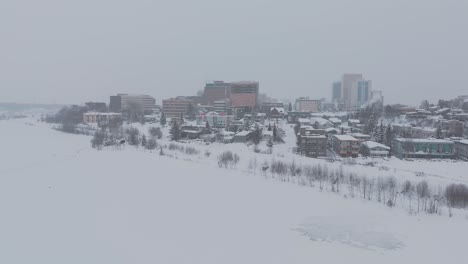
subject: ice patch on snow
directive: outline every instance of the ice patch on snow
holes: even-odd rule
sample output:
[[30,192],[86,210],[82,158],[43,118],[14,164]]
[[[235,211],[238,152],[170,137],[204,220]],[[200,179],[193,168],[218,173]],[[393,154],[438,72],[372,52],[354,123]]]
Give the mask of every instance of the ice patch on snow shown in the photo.
[[354,247],[370,250],[382,251],[391,250],[397,250],[403,248],[405,245],[398,238],[391,234],[377,228],[374,228],[363,223],[348,222],[346,218],[336,217],[337,218],[323,217],[314,217],[309,219],[294,230],[299,232],[313,241],[322,242],[328,242],[332,243],[337,242]]

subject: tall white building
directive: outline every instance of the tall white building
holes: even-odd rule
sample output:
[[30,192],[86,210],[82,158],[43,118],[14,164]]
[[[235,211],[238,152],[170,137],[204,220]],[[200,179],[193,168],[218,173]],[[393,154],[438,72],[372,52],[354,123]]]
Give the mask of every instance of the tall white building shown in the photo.
[[362,106],[367,104],[371,100],[372,96],[372,81],[364,79],[362,74],[344,74],[341,81],[342,89],[342,98],[344,105],[345,110],[352,111],[359,109]]
[[366,80],[362,79],[363,80],[358,80],[354,82],[353,82],[349,100],[348,110],[356,110],[360,108],[361,106],[365,105],[370,101],[371,97],[372,83],[370,80]]

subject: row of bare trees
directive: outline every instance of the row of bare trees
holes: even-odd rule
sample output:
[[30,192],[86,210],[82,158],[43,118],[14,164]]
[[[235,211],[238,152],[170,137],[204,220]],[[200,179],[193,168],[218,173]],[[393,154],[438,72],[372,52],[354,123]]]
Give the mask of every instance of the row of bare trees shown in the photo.
[[445,206],[449,208],[468,208],[468,187],[463,184],[451,184],[444,188],[437,186],[430,186],[427,181],[412,182],[408,180],[400,181],[394,176],[376,177],[369,177],[367,176],[345,171],[343,166],[336,168],[330,168],[327,164],[305,165],[297,164],[295,161],[287,162],[280,160],[265,161],[260,167],[257,161],[254,157],[249,163],[248,168],[252,173],[260,169],[263,175],[287,182],[295,182],[301,185],[313,187],[318,187],[320,191],[326,191],[339,193],[347,197],[363,199],[383,203],[390,207],[400,206],[407,209],[411,212],[426,212],[432,214],[437,214],[441,213],[441,206]]

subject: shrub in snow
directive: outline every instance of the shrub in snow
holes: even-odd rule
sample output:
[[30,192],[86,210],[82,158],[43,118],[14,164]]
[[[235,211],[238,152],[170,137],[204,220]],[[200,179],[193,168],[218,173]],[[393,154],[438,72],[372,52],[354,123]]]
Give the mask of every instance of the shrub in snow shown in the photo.
[[169,149],[169,150],[173,151],[175,150],[180,151],[184,151],[184,147],[177,144],[171,143],[170,143],[168,147]]
[[102,131],[96,131],[91,141],[92,147],[94,148],[98,148],[98,149],[102,148],[103,145],[106,138],[106,134]]
[[156,149],[157,145],[157,143],[156,139],[152,138],[147,141],[149,142],[147,142],[145,147],[147,148],[145,149],[152,150]]
[[195,155],[199,154],[199,151],[196,149],[192,147],[187,146],[186,148],[185,146],[185,153],[188,155]]
[[148,129],[148,133],[153,137],[159,139],[161,139],[163,135],[162,130],[158,127],[151,127]]
[[239,161],[240,159],[238,155],[233,153],[230,151],[226,151],[219,155],[218,158],[218,163],[219,167],[224,167],[226,168],[231,167],[235,167]]
[[128,144],[137,146],[138,144],[139,146],[140,141],[139,134],[140,136],[140,131],[136,128],[131,127],[126,130]]
[[468,205],[468,188],[466,185],[462,184],[451,184],[446,187],[444,195],[448,206],[451,207],[462,208],[466,208]]

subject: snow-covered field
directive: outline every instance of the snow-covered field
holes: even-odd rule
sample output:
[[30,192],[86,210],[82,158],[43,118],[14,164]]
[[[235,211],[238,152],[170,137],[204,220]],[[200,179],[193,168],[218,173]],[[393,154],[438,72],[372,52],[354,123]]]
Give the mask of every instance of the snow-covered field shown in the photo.
[[[466,216],[450,217],[420,214],[414,216],[399,208],[389,208],[377,203],[354,199],[347,199],[334,194],[269,179],[244,172],[247,164],[240,164],[238,170],[219,169],[214,162],[193,158],[188,162],[182,155],[177,159],[127,147],[121,151],[109,149],[97,151],[90,147],[90,137],[67,134],[52,130],[49,126],[26,119],[0,120],[0,263],[272,263],[442,263],[466,259],[466,240],[468,236],[468,220]],[[240,144],[223,145],[222,150],[234,148],[242,157],[252,150]],[[396,165],[396,172],[414,169],[404,161],[392,160],[384,163]],[[275,156],[289,158],[285,145],[275,148]],[[380,169],[355,165],[345,167],[371,173]],[[466,168],[462,163],[453,175],[448,164],[444,166],[452,177],[464,176],[457,171]],[[443,168],[434,164],[433,175],[444,174]],[[315,160],[297,157],[298,162],[319,162]],[[200,147],[214,151],[216,145]],[[430,180],[440,178],[435,176],[425,176]]]

